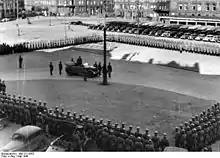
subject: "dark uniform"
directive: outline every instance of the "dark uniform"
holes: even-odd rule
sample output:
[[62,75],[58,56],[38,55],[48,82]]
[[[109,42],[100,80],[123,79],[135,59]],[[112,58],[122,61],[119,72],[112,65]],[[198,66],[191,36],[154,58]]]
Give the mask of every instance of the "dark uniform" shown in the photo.
[[20,54],[19,57],[19,67],[21,70],[23,62],[23,58]]
[[157,151],[159,151],[160,139],[158,136],[158,132],[156,130],[153,137],[152,136],[152,141],[154,146],[154,150]]
[[53,75],[53,71],[54,67],[52,62],[51,61],[49,65],[50,73],[51,77]]
[[109,63],[107,68],[108,72],[109,79],[110,77],[111,79],[112,67],[111,63]]
[[58,66],[59,68],[59,74],[62,75],[62,71],[63,67],[62,62],[60,61]]
[[165,133],[162,135],[164,136],[162,140],[160,141],[160,145],[161,151],[164,151],[165,148],[169,146],[169,141],[167,139],[167,134]]

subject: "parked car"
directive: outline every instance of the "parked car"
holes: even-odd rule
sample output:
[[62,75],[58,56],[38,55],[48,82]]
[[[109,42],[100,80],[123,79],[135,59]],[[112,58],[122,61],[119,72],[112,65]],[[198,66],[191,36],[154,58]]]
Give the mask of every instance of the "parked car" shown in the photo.
[[122,32],[125,28],[126,30],[126,26],[122,26],[118,28],[117,32]]
[[140,35],[144,30],[144,28],[139,28],[133,33],[138,34]]
[[166,31],[160,36],[164,37],[167,37],[168,34],[170,34],[170,31]]
[[179,31],[171,31],[169,35],[166,37],[170,37],[173,38],[178,32]]
[[220,40],[220,36],[216,35],[217,36],[213,36],[210,41],[213,42],[218,42]]
[[3,22],[9,22],[11,20],[8,18],[4,18],[0,21]]
[[128,33],[130,34],[133,34],[136,30],[138,28],[133,28],[130,30],[129,31]]
[[156,36],[161,36],[163,34],[164,30],[160,30],[156,32],[155,35]]
[[152,30],[149,34],[149,36],[155,36],[155,33],[159,30]]
[[212,40],[211,39],[213,38],[213,35],[208,35],[204,37],[203,40],[203,41],[207,42]]
[[174,36],[174,38],[179,38],[185,33],[183,32],[177,32]]
[[40,128],[36,126],[24,126],[15,132],[12,136],[11,140],[7,145],[0,149],[0,151],[5,152],[26,152],[35,151],[46,146],[49,146],[49,142],[45,135],[44,131]]
[[195,33],[193,34],[191,34],[188,38],[189,40],[193,40],[199,35]]
[[148,35],[150,33],[151,29],[146,29],[140,34],[143,35]]
[[199,34],[195,39],[196,41],[200,41],[204,39],[203,38],[205,37],[205,34]]
[[186,32],[188,33],[184,33],[180,38],[181,39],[187,39],[190,35],[190,33]]
[[128,27],[122,32],[124,33],[128,33],[132,28],[133,27]]

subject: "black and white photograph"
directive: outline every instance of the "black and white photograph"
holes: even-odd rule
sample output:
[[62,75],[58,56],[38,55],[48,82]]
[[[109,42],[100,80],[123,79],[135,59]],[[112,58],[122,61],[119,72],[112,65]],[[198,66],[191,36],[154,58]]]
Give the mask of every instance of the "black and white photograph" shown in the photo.
[[[89,157],[97,157],[99,152],[127,152],[124,156],[133,157],[128,152],[143,153],[135,156],[154,156],[146,153],[175,152],[220,152],[220,0],[0,0],[0,153],[47,153],[60,152],[94,152]],[[105,153],[103,156],[113,157]],[[6,158],[5,154],[0,156]]]

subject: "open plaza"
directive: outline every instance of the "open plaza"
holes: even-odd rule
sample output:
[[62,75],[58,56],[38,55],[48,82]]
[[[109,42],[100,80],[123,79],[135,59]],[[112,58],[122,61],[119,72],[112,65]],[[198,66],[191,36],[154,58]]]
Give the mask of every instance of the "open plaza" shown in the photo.
[[[65,72],[61,75],[58,74],[58,64],[60,60],[63,63],[69,62],[72,58],[76,59],[81,56],[83,61],[92,65],[96,62],[103,62],[103,43],[83,44],[64,48],[39,50],[22,54],[24,66],[24,69],[18,69],[18,62],[19,54],[5,55],[0,57],[0,78],[6,81],[8,93],[32,98],[38,100],[46,101],[49,108],[64,107],[65,111],[69,110],[72,112],[81,113],[86,116],[93,116],[98,119],[102,118],[106,120],[110,119],[114,123],[120,123],[125,122],[127,126],[132,125],[134,129],[139,126],[143,132],[148,127],[152,136],[156,130],[161,135],[166,132],[171,146],[174,146],[173,132],[176,127],[188,120],[193,116],[210,107],[217,102],[220,102],[219,96],[220,92],[220,74],[219,57],[213,56],[208,56],[196,54],[180,53],[176,51],[139,46],[135,46],[113,42],[108,42],[107,46],[111,51],[107,61],[112,63],[113,69],[112,77],[109,81],[110,85],[106,86],[100,85],[102,78],[89,79],[85,83],[82,77],[68,77]],[[20,36],[17,35],[16,21],[4,23],[0,23],[0,42],[5,43],[12,44],[29,41],[63,39],[65,36],[70,38],[95,34],[102,35],[102,31],[90,30],[85,26],[64,24],[70,22],[79,20],[86,23],[97,24],[103,22],[103,19],[91,18],[54,18],[36,17],[30,19],[31,24],[28,24],[26,19],[19,20],[19,25],[21,32]],[[0,147],[8,143],[10,136],[18,127],[18,125],[8,124],[10,125],[0,132]],[[196,63],[199,63],[200,73],[162,66],[159,64],[167,64],[173,61],[182,66],[192,66]],[[54,65],[54,75],[50,77],[48,64],[52,61]],[[214,151],[218,150],[218,142],[212,146]],[[149,59],[153,59],[153,63],[149,63]],[[126,54],[130,57],[123,59]],[[93,53],[95,51],[101,53]]]

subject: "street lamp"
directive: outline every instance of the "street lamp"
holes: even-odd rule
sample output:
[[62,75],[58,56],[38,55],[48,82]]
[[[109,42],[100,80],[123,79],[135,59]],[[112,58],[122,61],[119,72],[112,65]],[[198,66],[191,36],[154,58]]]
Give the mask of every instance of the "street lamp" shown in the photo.
[[50,20],[49,18],[49,26],[52,26],[51,22],[52,24],[51,15],[51,11],[50,13],[51,6],[49,6],[53,4],[52,3],[50,0],[50,4],[48,4],[48,9],[50,18],[49,16]]
[[65,0],[64,7],[65,8],[64,11],[64,22],[65,20],[64,27],[64,35],[65,33],[64,37],[65,35],[65,41],[67,37],[66,23],[66,9],[67,3],[66,5],[67,1],[68,0]]
[[104,35],[103,33],[104,39],[104,54],[103,52],[104,57],[103,70],[103,83],[101,84],[106,85],[108,85],[107,72],[107,57],[106,42],[106,0],[104,0]]
[[17,32],[19,37],[20,36],[20,32],[19,23],[19,14],[18,16],[19,12],[19,5],[18,0],[17,1],[17,25],[16,23],[17,27]]

